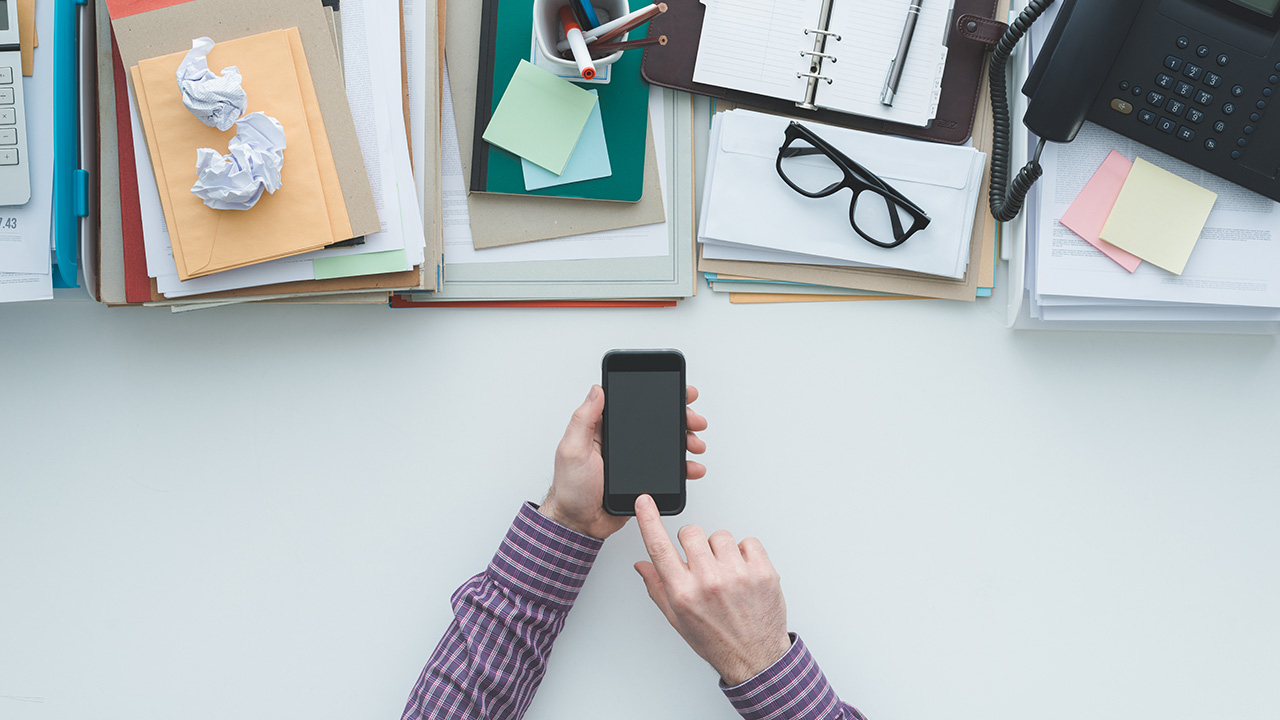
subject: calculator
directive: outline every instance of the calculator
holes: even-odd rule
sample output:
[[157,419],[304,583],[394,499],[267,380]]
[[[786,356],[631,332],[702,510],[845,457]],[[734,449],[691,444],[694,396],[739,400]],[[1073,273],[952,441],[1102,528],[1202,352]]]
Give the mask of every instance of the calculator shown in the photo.
[[26,117],[23,96],[22,69],[16,0],[0,0],[0,206],[23,205],[30,200],[30,157],[27,151]]

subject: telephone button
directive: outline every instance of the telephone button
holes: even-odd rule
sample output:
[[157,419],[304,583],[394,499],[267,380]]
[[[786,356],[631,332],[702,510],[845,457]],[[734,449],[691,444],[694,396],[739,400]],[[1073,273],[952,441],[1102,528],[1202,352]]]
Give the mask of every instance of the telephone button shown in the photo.
[[[1183,62],[1180,58],[1169,54],[1164,61],[1164,65],[1168,70],[1177,71],[1181,69]],[[1280,70],[1280,62],[1276,65]]]
[[1231,155],[1232,159],[1234,159],[1239,160],[1242,155],[1240,151],[1238,150],[1234,150],[1236,151],[1232,151]]
[[1200,66],[1188,63],[1183,70],[1183,75],[1193,80],[1199,80],[1202,76],[1205,70]]
[[1268,80],[1270,84],[1275,84],[1280,83],[1280,76],[1274,75],[1269,76]]
[[1213,127],[1215,131],[1220,133],[1224,132],[1227,126],[1225,122],[1221,121],[1216,121]]
[[1254,129],[1253,125],[1247,125],[1243,127],[1243,132],[1245,135],[1249,135],[1253,133]]
[[1273,94],[1273,88],[1267,87],[1262,89],[1262,95],[1265,97],[1271,97]]
[[1198,124],[1203,120],[1204,116],[1203,112],[1195,108],[1188,108],[1186,115],[1186,119],[1190,122]]
[[1172,99],[1170,99],[1165,107],[1166,111],[1176,117],[1181,115],[1186,107],[1185,103]]
[[1207,72],[1204,80],[1205,84],[1212,88],[1218,88],[1222,83],[1222,77],[1212,72]]
[[1196,94],[1195,101],[1200,104],[1207,106],[1213,104],[1213,95],[1204,91],[1198,91]]
[[1208,56],[1210,51],[1207,45],[1201,45],[1196,49],[1196,53],[1198,57],[1203,58]]
[[1138,112],[1138,120],[1144,124],[1150,125],[1154,124],[1156,118],[1156,114],[1149,110],[1142,110]]
[[1212,151],[1212,150],[1216,149],[1217,145],[1215,138],[1210,138],[1205,140],[1204,146],[1206,150]]
[[1260,121],[1261,115],[1255,112],[1250,115],[1250,120],[1255,123]]
[[1120,81],[1119,87],[1122,92],[1127,92],[1130,88],[1130,83],[1126,81]]
[[1237,98],[1243,96],[1244,92],[1244,87],[1240,85],[1236,85],[1232,87],[1231,92],[1232,96]]
[[1195,137],[1195,131],[1186,126],[1181,126],[1177,132],[1177,137],[1184,141],[1192,141]]
[[1155,82],[1160,88],[1169,89],[1173,87],[1175,80],[1173,77],[1163,73],[1157,75]]
[[1260,110],[1264,110],[1267,106],[1267,100],[1260,100],[1256,103],[1256,107]]
[[1115,97],[1110,103],[1110,107],[1121,114],[1128,115],[1132,113],[1134,109],[1133,105],[1127,101]]
[[1174,121],[1167,118],[1160,118],[1156,124],[1157,129],[1167,134],[1171,134],[1176,130],[1177,125]]
[[1147,94],[1147,100],[1149,104],[1159,107],[1165,102],[1167,96],[1155,91],[1153,91]]
[[1218,55],[1216,59],[1217,64],[1224,67],[1228,65],[1230,61],[1230,56],[1224,53]]
[[1242,148],[1248,144],[1248,140],[1242,137],[1237,140],[1237,145]]
[[1179,81],[1175,93],[1184,98],[1190,98],[1195,91],[1194,86],[1188,83]]
[[1186,49],[1189,45],[1189,38],[1182,36],[1177,39],[1176,44],[1179,49]]
[[1228,115],[1232,115],[1235,110],[1235,105],[1232,103],[1225,103],[1222,109],[1223,114]]
[[1134,85],[1131,91],[1134,97],[1140,97],[1143,92],[1142,86]]

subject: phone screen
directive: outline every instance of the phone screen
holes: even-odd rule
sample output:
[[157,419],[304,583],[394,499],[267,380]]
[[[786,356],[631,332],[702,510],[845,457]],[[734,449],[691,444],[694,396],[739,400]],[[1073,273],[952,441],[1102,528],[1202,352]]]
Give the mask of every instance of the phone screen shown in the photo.
[[604,445],[606,509],[622,514],[632,514],[636,495],[651,494],[662,511],[677,512],[683,507],[686,450],[683,359],[677,354],[624,354],[606,356],[604,381],[605,391]]

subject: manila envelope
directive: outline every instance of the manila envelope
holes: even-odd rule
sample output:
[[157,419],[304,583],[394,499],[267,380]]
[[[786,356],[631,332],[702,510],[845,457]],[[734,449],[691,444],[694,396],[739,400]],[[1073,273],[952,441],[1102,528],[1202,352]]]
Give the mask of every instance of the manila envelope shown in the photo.
[[264,111],[282,124],[287,138],[281,188],[273,194],[266,194],[248,211],[212,210],[190,192],[197,148],[208,147],[223,152],[235,131],[222,132],[198,122],[183,105],[174,74],[185,52],[145,61],[133,69],[140,113],[162,197],[168,197],[166,216],[179,276],[186,279],[317,249],[336,241],[330,220],[315,149],[312,139],[287,31],[277,31],[217,44],[208,57],[211,69],[237,65],[243,75],[243,86],[250,99],[249,111]]
[[288,0],[106,0],[124,66],[130,68],[149,58],[189,50],[193,38],[208,36],[218,43],[268,31],[297,28],[314,86],[340,181],[346,210],[353,235],[360,236],[380,232],[381,226],[343,80],[343,74],[324,9],[320,2],[300,2]]

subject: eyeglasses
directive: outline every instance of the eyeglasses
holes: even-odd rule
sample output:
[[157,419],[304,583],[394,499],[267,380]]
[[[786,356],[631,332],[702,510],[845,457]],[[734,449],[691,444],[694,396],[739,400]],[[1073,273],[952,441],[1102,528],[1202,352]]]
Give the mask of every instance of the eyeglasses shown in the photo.
[[[785,141],[779,150],[777,161],[777,173],[792,189],[810,198],[822,198],[832,195],[844,187],[853,191],[849,212],[852,229],[870,243],[885,248],[893,248],[902,244],[913,235],[929,225],[931,219],[922,209],[883,180],[838,150],[806,127],[796,122],[791,122],[786,130]],[[860,204],[859,200],[868,192],[875,196]],[[798,158],[820,155],[820,159],[803,161]]]

